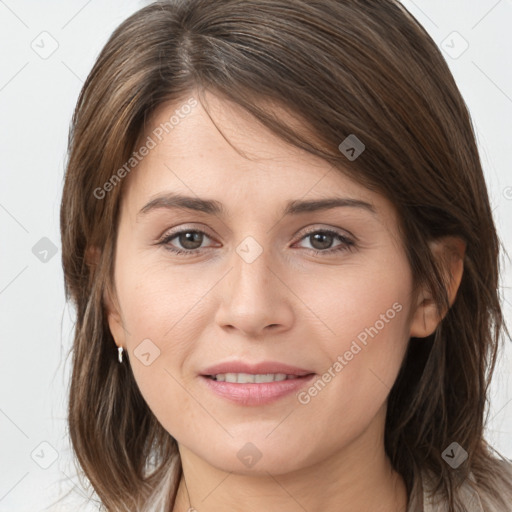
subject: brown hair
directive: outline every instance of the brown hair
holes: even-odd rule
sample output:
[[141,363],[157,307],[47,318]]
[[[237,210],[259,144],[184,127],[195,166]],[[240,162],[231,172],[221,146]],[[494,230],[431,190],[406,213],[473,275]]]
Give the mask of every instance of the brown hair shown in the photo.
[[[330,162],[336,170],[387,197],[398,210],[403,241],[416,286],[427,284],[442,312],[449,306],[444,286],[443,271],[429,249],[428,242],[452,234],[467,242],[462,281],[455,301],[434,334],[422,340],[412,338],[399,375],[389,397],[385,437],[386,452],[411,493],[421,469],[433,472],[452,512],[458,509],[458,484],[473,474],[479,487],[496,506],[507,506],[499,488],[512,489],[512,479],[497,471],[483,432],[488,387],[504,327],[498,291],[500,249],[468,109],[434,40],[397,0],[168,0],[147,5],[124,21],[111,35],[83,86],[72,120],[67,167],[61,209],[62,258],[67,296],[77,308],[69,405],[69,431],[78,462],[107,510],[171,510],[181,469],[176,442],[157,421],[138,390],[128,361],[118,365],[116,348],[107,323],[104,299],[106,292],[115,296],[112,278],[117,225],[123,182],[98,198],[97,192],[129,159],[155,110],[165,102],[176,101],[208,90],[245,108],[279,137]],[[349,134],[355,134],[367,147],[357,159],[349,162],[337,147]],[[468,460],[455,471],[443,460],[442,453],[454,440],[468,452]],[[300,119],[307,133],[292,129],[268,108],[269,103],[279,105]],[[87,253],[100,247],[95,263],[88,262]]]

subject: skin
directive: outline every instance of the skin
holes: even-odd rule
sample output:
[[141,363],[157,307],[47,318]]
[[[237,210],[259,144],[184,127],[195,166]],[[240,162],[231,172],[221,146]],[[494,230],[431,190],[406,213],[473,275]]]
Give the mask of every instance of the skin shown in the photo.
[[[339,512],[341,502],[345,512],[406,510],[407,496],[402,477],[393,470],[384,450],[384,428],[388,394],[395,381],[410,337],[423,337],[432,333],[441,319],[425,289],[413,294],[412,273],[399,240],[395,208],[388,200],[354,182],[322,160],[276,138],[241,109],[207,93],[210,114],[227,138],[249,158],[239,155],[221,135],[199,102],[125,179],[115,257],[115,296],[106,298],[109,325],[116,343],[127,351],[140,392],[162,425],[178,442],[187,488],[181,480],[173,512],[185,512],[191,506],[200,512],[224,510],[248,512],[266,510],[285,512],[314,511]],[[373,325],[397,302],[402,308],[308,404],[301,404],[293,393],[271,404],[247,407],[229,402],[207,390],[198,374],[207,366],[236,357],[251,362],[273,360],[305,368],[321,376],[365,329]],[[166,191],[221,201],[228,212],[225,217],[200,212],[161,208],[137,215],[145,204]],[[375,214],[362,208],[346,207],[282,217],[285,202],[297,199],[323,199],[334,196],[348,197],[372,204]],[[437,255],[451,254],[449,297],[452,303],[461,279],[463,245],[453,238],[431,245]],[[157,243],[170,230],[205,230],[194,245],[176,236],[166,246],[185,250],[200,246],[201,252],[192,256],[176,255]],[[253,237],[264,251],[250,264],[241,258],[235,248],[248,236]],[[330,254],[326,251],[345,245],[335,237],[322,244],[311,235],[329,228],[354,241],[354,246]],[[133,352],[145,338],[160,349],[160,355],[146,367]],[[236,455],[248,441],[261,452],[261,459],[250,469]],[[152,128],[167,120],[183,102],[161,107],[152,121]]]

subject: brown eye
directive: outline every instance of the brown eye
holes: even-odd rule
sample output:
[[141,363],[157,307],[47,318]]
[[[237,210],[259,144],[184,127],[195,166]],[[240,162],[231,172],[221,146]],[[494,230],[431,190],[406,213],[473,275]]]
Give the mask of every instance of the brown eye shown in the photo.
[[[159,244],[164,246],[165,248],[173,253],[183,255],[193,255],[201,251],[205,247],[201,247],[205,239],[211,239],[206,233],[200,230],[194,230],[188,229],[172,233],[164,237]],[[355,243],[350,239],[344,235],[335,231],[325,230],[317,230],[306,234],[301,240],[309,239],[311,246],[310,250],[315,254],[329,254],[346,250],[351,250],[355,247]],[[338,244],[333,247],[333,243],[337,240]]]
[[[163,238],[159,244],[164,245],[165,248],[170,251],[177,254],[194,254],[201,250],[201,246],[205,238],[210,238],[207,234],[202,231],[189,229],[176,232],[168,235]],[[176,239],[173,245],[171,241]],[[178,247],[174,246],[177,242]]]
[[196,231],[185,231],[187,232],[182,232],[177,235],[176,236],[179,242],[185,249],[192,250],[200,248],[203,240],[203,233]]
[[[327,254],[340,251],[353,249],[355,247],[355,243],[350,239],[344,235],[335,231],[329,230],[316,230],[306,234],[301,240],[310,239],[311,249],[315,254],[327,253]],[[334,240],[338,240],[340,243],[332,248]]]
[[334,235],[327,233],[315,233],[314,235],[309,235],[313,248],[320,250],[329,249],[334,241]]

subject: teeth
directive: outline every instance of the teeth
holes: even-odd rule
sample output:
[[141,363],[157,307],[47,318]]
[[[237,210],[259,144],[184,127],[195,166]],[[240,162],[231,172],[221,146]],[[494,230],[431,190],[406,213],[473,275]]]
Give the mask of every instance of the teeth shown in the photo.
[[279,381],[285,381],[283,380],[298,378],[294,375],[288,375],[280,373],[274,374],[258,374],[236,373],[227,373],[225,374],[218,374],[211,377],[215,380],[232,383],[263,383]]

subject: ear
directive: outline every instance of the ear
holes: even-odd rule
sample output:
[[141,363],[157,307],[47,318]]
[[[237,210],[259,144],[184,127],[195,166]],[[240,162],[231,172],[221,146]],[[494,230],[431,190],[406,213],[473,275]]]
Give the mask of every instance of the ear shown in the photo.
[[[445,277],[445,284],[449,301],[449,307],[453,305],[463,275],[464,259],[466,248],[466,244],[461,238],[453,236],[446,236],[431,242],[430,247],[435,257],[443,266]],[[414,312],[412,318],[410,332],[410,337],[427,337],[433,333],[448,311],[443,311],[441,315],[438,314],[436,305],[429,291],[424,287],[418,294]]]
[[95,246],[88,246],[85,251],[85,261],[87,265],[93,267],[97,266],[101,255],[101,250],[99,247]]
[[111,333],[117,346],[125,348],[126,346],[125,340],[126,332],[123,323],[118,304],[114,293],[107,284],[103,296],[103,300],[105,305],[109,327]]
[[[110,330],[115,342],[118,347],[125,347],[125,332],[115,297],[115,292],[111,290],[107,282],[107,285],[103,294],[103,302],[105,306]],[[101,255],[101,249],[96,246],[88,246],[85,252],[85,260],[87,265],[91,267],[95,267],[98,265]]]

